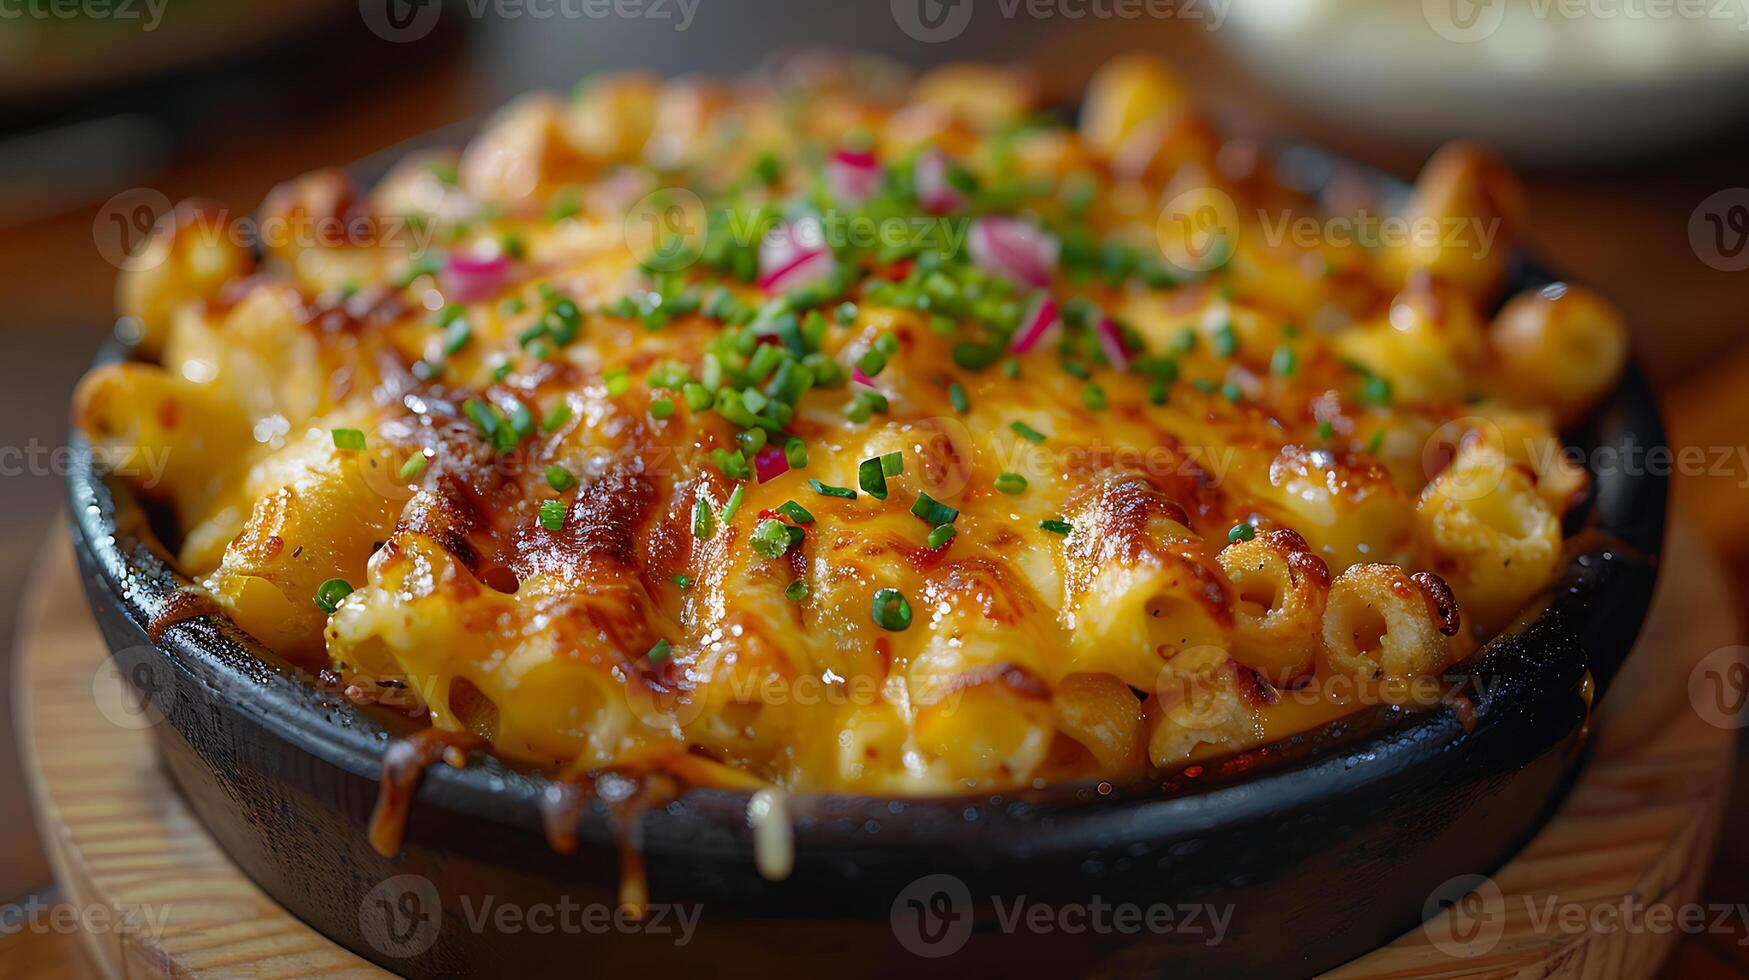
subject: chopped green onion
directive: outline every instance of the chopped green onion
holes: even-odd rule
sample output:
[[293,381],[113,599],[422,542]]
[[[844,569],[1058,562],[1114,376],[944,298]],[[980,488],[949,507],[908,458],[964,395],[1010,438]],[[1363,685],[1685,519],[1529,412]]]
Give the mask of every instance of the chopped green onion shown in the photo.
[[872,618],[877,625],[887,630],[896,632],[905,630],[911,625],[913,614],[910,604],[904,595],[896,589],[887,588],[879,590],[874,594],[872,604]]
[[776,511],[790,517],[796,524],[806,524],[815,522],[815,517],[801,505],[792,499],[777,507]]
[[785,598],[794,601],[800,601],[808,597],[811,591],[807,581],[798,579],[791,582],[784,591]]
[[400,471],[401,478],[405,481],[412,481],[422,474],[429,462],[428,457],[422,452],[416,452],[406,460]]
[[676,587],[682,590],[688,589],[692,583],[692,579],[688,576],[684,574],[677,574],[673,576],[672,580]]
[[443,349],[446,354],[453,355],[466,347],[473,337],[471,325],[467,319],[463,317],[452,320],[444,329],[443,340]]
[[544,528],[551,531],[557,531],[562,529],[566,514],[566,506],[562,500],[548,500],[542,502],[539,512],[539,524]]
[[948,392],[951,404],[957,413],[963,414],[969,410],[969,403],[963,387],[957,382],[952,382],[948,387]]
[[1038,526],[1042,529],[1048,532],[1061,535],[1068,535],[1073,529],[1071,524],[1062,520],[1048,519],[1040,521]]
[[1242,399],[1243,393],[1238,384],[1233,382],[1226,382],[1220,389],[1223,396],[1230,401],[1236,402]]
[[546,468],[545,473],[546,480],[554,491],[562,493],[574,485],[577,481],[572,473],[558,464],[551,464]]
[[770,559],[778,558],[788,550],[791,545],[790,529],[780,521],[769,518],[762,521],[755,529],[751,536],[750,541],[755,551],[764,557]]
[[1363,383],[1361,390],[1361,399],[1365,404],[1380,406],[1388,405],[1392,398],[1392,387],[1388,379],[1375,375],[1369,375]]
[[1167,402],[1168,384],[1165,380],[1155,379],[1148,387],[1147,394],[1149,402],[1154,405],[1163,405]]
[[655,643],[646,654],[647,661],[654,666],[659,666],[668,659],[672,651],[672,647],[668,639],[662,638]]
[[318,607],[326,613],[333,614],[343,599],[354,591],[353,587],[345,579],[335,578],[321,583],[316,592],[314,600]]
[[742,504],[745,494],[745,484],[737,484],[731,493],[723,509],[722,518],[725,524],[732,522]]
[[891,452],[879,457],[882,471],[885,476],[891,477],[903,474],[903,457],[901,452]]
[[1031,427],[1024,422],[1018,420],[1011,423],[1010,427],[1013,432],[1033,443],[1041,443],[1047,438],[1044,434]]
[[801,469],[807,466],[809,457],[807,447],[804,441],[798,437],[791,436],[786,440],[784,448],[786,460],[792,469]]
[[888,489],[881,457],[873,457],[859,463],[858,473],[859,485],[863,491],[876,498],[884,500],[888,495]]
[[571,410],[568,402],[562,400],[546,413],[541,423],[542,432],[550,433],[555,431],[571,418]]
[[1319,421],[1317,428],[1317,432],[1320,438],[1327,441],[1333,437],[1333,425],[1328,421]]
[[1256,527],[1246,521],[1233,526],[1228,533],[1228,543],[1235,543],[1254,539],[1256,535]]
[[652,401],[649,409],[651,416],[657,419],[666,419],[674,414],[675,406],[672,400],[668,398],[659,398]]
[[1293,348],[1284,345],[1277,348],[1271,359],[1271,372],[1277,376],[1286,377],[1293,376],[1297,369],[1297,356]]
[[361,451],[366,449],[366,437],[363,431],[355,428],[338,428],[330,430],[335,448],[351,451]]
[[462,409],[464,414],[473,421],[483,437],[495,441],[495,437],[499,427],[497,419],[493,410],[488,404],[478,399],[468,399],[463,404]]
[[1013,472],[1000,473],[994,482],[996,489],[1005,494],[1014,495],[1020,494],[1027,489],[1029,482],[1023,475]]
[[1083,387],[1083,404],[1092,411],[1105,411],[1108,407],[1108,401],[1104,390],[1096,383],[1090,383]]
[[940,548],[949,542],[956,534],[955,526],[951,524],[941,524],[932,529],[926,540],[927,546],[932,549]]
[[912,513],[922,519],[932,527],[937,527],[953,523],[959,515],[959,511],[934,499],[925,492],[921,492],[911,508]]
[[700,499],[695,502],[692,524],[693,535],[699,540],[708,540],[715,534],[715,515],[705,500]]
[[1220,383],[1213,379],[1205,378],[1195,378],[1190,380],[1191,385],[1199,391],[1206,393],[1214,393],[1219,389]]
[[851,488],[829,485],[823,483],[816,479],[809,479],[808,484],[820,495],[828,497],[853,500],[857,498],[857,492]]
[[1230,322],[1221,325],[1213,334],[1211,347],[1216,355],[1224,358],[1232,356],[1236,351],[1238,342],[1236,334]]
[[1366,451],[1372,455],[1377,455],[1381,447],[1385,434],[1385,429],[1378,429],[1370,439]]

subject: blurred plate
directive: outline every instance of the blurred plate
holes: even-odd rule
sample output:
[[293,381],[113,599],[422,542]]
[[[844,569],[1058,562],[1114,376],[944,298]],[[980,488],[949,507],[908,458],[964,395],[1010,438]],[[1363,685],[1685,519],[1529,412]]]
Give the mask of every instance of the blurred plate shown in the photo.
[[1749,5],[1736,0],[1247,0],[1233,5],[1223,30],[1212,32],[1235,60],[1298,107],[1332,124],[1359,129],[1417,149],[1460,137],[1484,140],[1520,162],[1557,163],[1652,152],[1669,143],[1715,134],[1749,113]]

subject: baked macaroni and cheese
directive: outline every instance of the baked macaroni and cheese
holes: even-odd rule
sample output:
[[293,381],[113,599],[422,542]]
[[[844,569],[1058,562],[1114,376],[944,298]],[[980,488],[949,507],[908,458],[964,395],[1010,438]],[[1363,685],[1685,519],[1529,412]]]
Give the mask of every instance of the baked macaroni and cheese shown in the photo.
[[1474,147],[1444,149],[1385,221],[1376,202],[1305,199],[1253,143],[1219,140],[1164,66],[1126,57],[1097,74],[1074,126],[1045,111],[1025,74],[956,65],[911,78],[855,59],[807,59],[738,85],[620,75],[510,105],[462,152],[410,158],[367,195],[336,170],[284,184],[251,220],[197,202],[178,207],[125,271],[119,297],[138,357],[94,370],[76,392],[76,421],[110,460],[163,460],[162,479],[134,482],[174,520],[173,560],[235,623],[320,682],[566,779],[613,769],[723,785],[912,796],[1134,776],[1273,740],[1372,704],[1425,705],[1445,693],[1436,678],[1537,602],[1564,564],[1563,519],[1589,486],[1556,435],[1617,381],[1627,346],[1618,315],[1582,287],[1554,286],[1497,304],[1522,197],[1500,163]]

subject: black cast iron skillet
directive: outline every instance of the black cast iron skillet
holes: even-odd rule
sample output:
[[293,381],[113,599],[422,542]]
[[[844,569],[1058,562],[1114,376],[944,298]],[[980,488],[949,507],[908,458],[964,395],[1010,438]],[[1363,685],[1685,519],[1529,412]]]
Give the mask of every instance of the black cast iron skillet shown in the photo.
[[[90,602],[120,669],[137,680],[166,722],[152,728],[167,767],[202,820],[241,867],[287,909],[351,950],[408,976],[605,976],[825,971],[828,975],[1009,975],[1051,968],[1073,975],[1292,976],[1334,967],[1416,926],[1435,891],[1456,876],[1491,872],[1527,840],[1560,801],[1582,758],[1592,710],[1632,647],[1652,594],[1664,521],[1667,482],[1660,474],[1594,473],[1595,492],[1569,523],[1581,545],[1542,608],[1446,677],[1468,696],[1423,713],[1376,706],[1317,730],[1139,785],[1076,784],[995,796],[909,801],[822,795],[794,797],[794,873],[776,884],[757,874],[745,793],[699,789],[623,823],[598,799],[583,814],[576,854],[555,853],[543,831],[541,802],[551,784],[477,752],[465,769],[434,765],[419,787],[399,857],[382,858],[366,840],[389,730],[383,720],[290,675],[284,663],[221,616],[181,621],[150,642],[145,627],[186,582],[160,557],[146,512],[124,487],[94,469],[88,445],[76,436],[70,485],[76,548]],[[1635,371],[1568,441],[1586,450],[1663,445],[1663,433],[1646,381]],[[674,908],[642,929],[614,927],[623,842],[644,856],[651,902],[682,905],[697,925],[685,931]],[[1083,909],[1036,927],[1009,920],[1017,905]],[[1521,266],[1510,289],[1536,287],[1548,278]],[[1154,918],[1120,919],[1109,907],[1127,903]]]

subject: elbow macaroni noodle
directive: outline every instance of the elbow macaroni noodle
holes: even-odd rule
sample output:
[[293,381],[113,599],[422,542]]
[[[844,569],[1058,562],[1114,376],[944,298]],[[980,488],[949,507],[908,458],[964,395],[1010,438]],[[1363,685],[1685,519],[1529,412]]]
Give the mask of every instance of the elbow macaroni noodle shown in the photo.
[[1139,773],[1257,744],[1350,713],[1375,686],[1441,674],[1546,591],[1563,562],[1562,517],[1586,496],[1588,475],[1559,453],[1559,433],[1618,380],[1627,354],[1621,318],[1587,289],[1562,285],[1512,299],[1489,321],[1523,196],[1498,160],[1468,145],[1441,150],[1417,184],[1408,219],[1490,224],[1490,249],[1417,238],[1380,245],[1272,240],[1267,212],[1317,213],[1271,178],[1255,147],[1219,141],[1164,65],[1129,56],[1094,77],[1078,131],[1045,121],[1025,78],[983,66],[947,66],[905,87],[814,58],[738,86],[627,75],[595,80],[569,99],[536,95],[507,107],[463,152],[410,158],[368,195],[339,170],[308,175],[273,192],[263,218],[340,230],[245,248],[240,219],[208,204],[180,205],[124,271],[118,305],[140,330],[136,361],[95,368],[76,392],[75,420],[110,460],[167,453],[163,480],[136,488],[175,515],[177,561],[239,625],[300,668],[332,672],[350,692],[391,689],[436,728],[479,735],[507,759],[555,772],[663,768],[725,783],[895,794],[943,793]]

